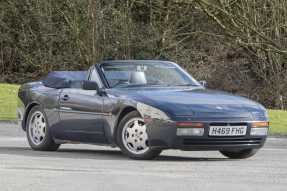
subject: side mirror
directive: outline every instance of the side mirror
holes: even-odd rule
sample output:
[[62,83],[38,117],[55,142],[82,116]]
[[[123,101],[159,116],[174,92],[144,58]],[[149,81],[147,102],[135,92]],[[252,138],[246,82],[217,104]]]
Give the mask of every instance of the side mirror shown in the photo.
[[100,88],[99,87],[97,83],[93,81],[88,81],[86,80],[82,82],[82,88],[85,90],[94,90],[99,91]]
[[98,84],[94,81],[90,81],[86,80],[82,82],[82,88],[85,90],[96,90],[98,95],[103,96],[101,95],[106,95],[105,91],[100,88],[99,88]]
[[199,81],[199,82],[203,87],[207,87],[207,81],[203,80],[204,81]]

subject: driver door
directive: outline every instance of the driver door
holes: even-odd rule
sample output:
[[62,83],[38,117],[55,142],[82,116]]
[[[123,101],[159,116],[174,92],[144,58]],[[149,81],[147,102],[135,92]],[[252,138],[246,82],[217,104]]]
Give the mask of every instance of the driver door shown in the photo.
[[54,133],[56,139],[67,140],[83,142],[91,142],[105,143],[106,139],[104,134],[103,121],[103,97],[99,96],[96,90],[87,90],[71,88],[72,89],[63,89],[60,95],[59,104],[60,125]]

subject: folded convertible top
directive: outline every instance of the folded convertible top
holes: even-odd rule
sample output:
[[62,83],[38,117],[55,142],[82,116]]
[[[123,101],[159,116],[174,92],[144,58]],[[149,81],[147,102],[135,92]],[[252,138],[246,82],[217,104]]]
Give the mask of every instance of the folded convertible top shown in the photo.
[[42,81],[43,85],[47,87],[59,89],[60,88],[70,88],[73,83],[76,82],[80,82],[86,79],[87,79],[87,71],[55,71],[48,73],[48,74]]

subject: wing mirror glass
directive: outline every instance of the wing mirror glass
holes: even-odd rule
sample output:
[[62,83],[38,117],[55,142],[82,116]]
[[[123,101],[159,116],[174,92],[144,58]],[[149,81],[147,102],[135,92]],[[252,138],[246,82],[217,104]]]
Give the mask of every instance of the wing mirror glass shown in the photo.
[[203,80],[201,81],[198,82],[204,87],[207,87],[207,81]]
[[96,90],[97,92],[100,96],[105,95],[105,91],[98,86],[97,82],[93,81],[88,81],[86,80],[82,82],[82,88],[85,90]]
[[82,86],[83,89],[86,90],[94,90],[99,91],[99,87],[97,83],[93,81],[85,81],[87,80],[83,81]]

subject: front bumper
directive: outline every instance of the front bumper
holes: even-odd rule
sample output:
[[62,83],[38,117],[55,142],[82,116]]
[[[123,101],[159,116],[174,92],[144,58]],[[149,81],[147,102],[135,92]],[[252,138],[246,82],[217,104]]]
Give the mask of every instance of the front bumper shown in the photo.
[[[204,132],[203,136],[176,136],[177,129],[176,122],[168,121],[155,120],[148,124],[147,125],[147,131],[149,138],[149,145],[151,148],[170,149],[193,150],[224,150],[228,149],[232,150],[241,149],[257,149],[263,146],[265,142],[266,136],[250,136],[251,126],[251,122],[240,122],[241,124],[243,123],[247,125],[247,130],[246,135],[242,136],[229,136],[221,137],[209,136],[209,128],[211,124],[214,124],[214,122],[202,122],[204,125]],[[235,122],[223,122],[231,125]]]

